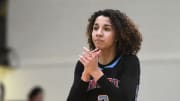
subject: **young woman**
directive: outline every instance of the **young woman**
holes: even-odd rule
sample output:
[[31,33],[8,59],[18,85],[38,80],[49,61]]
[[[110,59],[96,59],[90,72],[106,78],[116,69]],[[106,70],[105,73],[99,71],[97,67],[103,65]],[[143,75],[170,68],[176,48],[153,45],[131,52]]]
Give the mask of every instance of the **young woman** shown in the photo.
[[136,55],[140,49],[141,44],[142,40],[141,34],[132,21],[123,13],[118,10],[107,9],[101,10],[96,12],[90,17],[88,26],[87,27],[87,34],[89,49],[84,47],[82,55],[80,55],[80,58],[76,65],[73,85],[68,96],[67,101],[135,101],[138,89],[140,77],[140,65],[138,57]]

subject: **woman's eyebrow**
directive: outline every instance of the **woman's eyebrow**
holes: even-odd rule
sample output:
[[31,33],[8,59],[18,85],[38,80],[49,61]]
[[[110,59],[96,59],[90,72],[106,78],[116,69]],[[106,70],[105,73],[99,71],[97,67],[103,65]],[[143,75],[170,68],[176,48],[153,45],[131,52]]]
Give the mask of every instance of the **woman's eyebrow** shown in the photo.
[[[113,25],[109,24],[104,24],[104,26],[110,26],[111,27]],[[100,24],[96,23],[93,25],[96,26]]]
[[113,26],[110,24],[105,24],[104,26],[111,26],[109,27]]

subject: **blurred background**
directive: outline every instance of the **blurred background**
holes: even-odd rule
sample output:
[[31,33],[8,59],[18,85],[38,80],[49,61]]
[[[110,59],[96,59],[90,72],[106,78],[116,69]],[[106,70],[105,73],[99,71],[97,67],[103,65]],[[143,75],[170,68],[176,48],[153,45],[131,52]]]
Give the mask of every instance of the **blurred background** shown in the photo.
[[69,91],[73,81],[74,67],[79,57],[78,56],[82,51],[82,47],[87,45],[85,33],[88,20],[92,13],[98,10],[107,8],[118,9],[126,13],[136,24],[139,28],[143,36],[143,40],[142,47],[138,55],[141,63],[141,79],[140,88],[138,96],[138,101],[180,101],[180,79],[177,78],[180,77],[180,49],[179,42],[180,32],[179,28],[180,24],[180,16],[179,7],[180,1],[178,0],[74,0],[76,1],[68,0],[0,0],[0,77],[0,81],[5,87],[5,101],[26,101],[28,92],[33,86],[38,85],[44,88],[45,94],[45,101],[66,101]]

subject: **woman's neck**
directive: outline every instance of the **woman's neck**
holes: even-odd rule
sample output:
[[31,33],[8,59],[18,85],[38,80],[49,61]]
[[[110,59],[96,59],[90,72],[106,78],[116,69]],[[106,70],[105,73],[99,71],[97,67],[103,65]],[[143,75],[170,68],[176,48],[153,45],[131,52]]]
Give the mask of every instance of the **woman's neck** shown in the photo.
[[115,50],[116,49],[110,48],[112,49],[101,50],[101,53],[99,57],[99,63],[103,65],[105,65],[109,63],[116,57]]

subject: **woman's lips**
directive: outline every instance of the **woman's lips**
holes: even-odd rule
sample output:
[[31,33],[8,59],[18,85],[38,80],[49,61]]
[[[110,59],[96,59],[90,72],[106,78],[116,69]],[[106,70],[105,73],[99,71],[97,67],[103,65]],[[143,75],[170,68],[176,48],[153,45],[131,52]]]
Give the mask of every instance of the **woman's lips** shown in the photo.
[[94,40],[97,42],[103,42],[103,40],[99,39]]
[[103,40],[97,39],[96,41],[95,39],[95,44],[98,45],[102,45],[103,44]]

